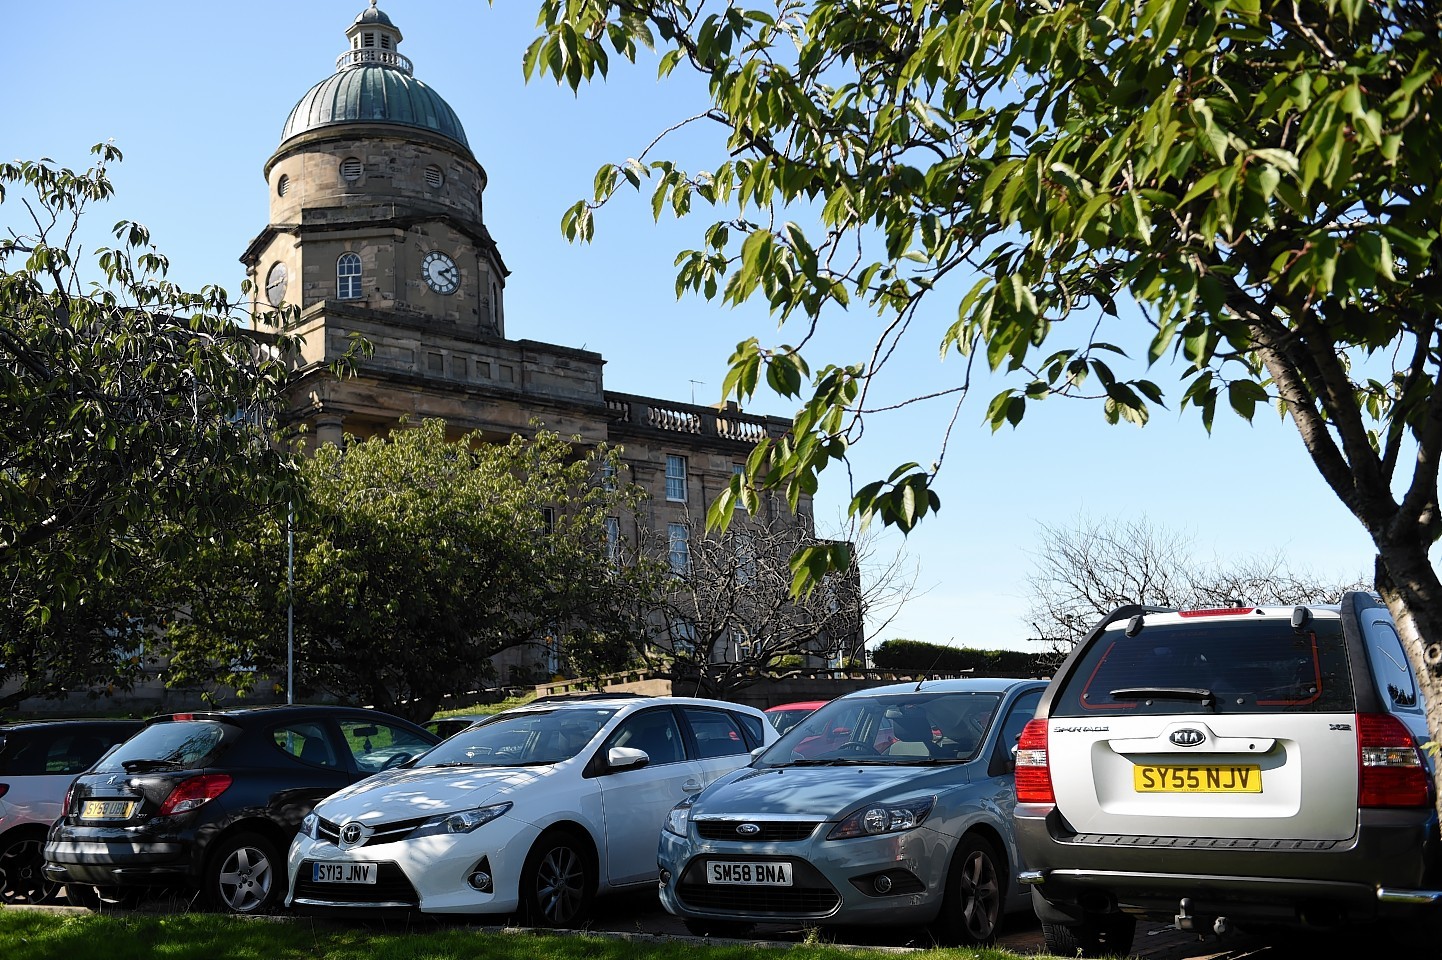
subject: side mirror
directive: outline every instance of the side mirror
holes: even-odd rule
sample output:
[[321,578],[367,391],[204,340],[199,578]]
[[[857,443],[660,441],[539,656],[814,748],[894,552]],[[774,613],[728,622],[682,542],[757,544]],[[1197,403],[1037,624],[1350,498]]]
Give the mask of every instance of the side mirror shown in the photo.
[[753,759],[759,758],[768,748],[768,747],[764,745],[750,751],[750,757]]
[[607,755],[607,765],[612,772],[639,768],[649,763],[649,756],[644,750],[627,747],[611,747]]

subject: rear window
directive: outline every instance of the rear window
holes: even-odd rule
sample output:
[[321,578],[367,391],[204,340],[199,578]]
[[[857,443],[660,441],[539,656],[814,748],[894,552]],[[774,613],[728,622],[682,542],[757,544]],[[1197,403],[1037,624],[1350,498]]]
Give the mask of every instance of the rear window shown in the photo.
[[1134,637],[1126,637],[1123,623],[1105,632],[1078,663],[1058,691],[1051,708],[1052,717],[1086,717],[1198,713],[1342,713],[1355,711],[1353,688],[1339,620],[1314,620],[1303,631],[1294,631],[1287,620],[1259,619],[1147,625]]
[[124,772],[126,762],[131,762],[132,769],[141,761],[153,761],[153,768],[170,767],[176,769],[188,769],[204,765],[222,744],[228,729],[224,724],[215,721],[193,720],[189,721],[163,721],[149,725],[123,744],[95,768],[95,772]]

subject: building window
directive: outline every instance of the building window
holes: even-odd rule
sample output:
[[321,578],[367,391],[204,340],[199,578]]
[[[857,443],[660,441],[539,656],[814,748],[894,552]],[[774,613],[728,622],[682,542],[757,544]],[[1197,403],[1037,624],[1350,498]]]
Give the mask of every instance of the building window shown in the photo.
[[689,529],[685,523],[669,523],[668,528],[668,556],[670,569],[673,574],[684,575],[689,572]]
[[687,502],[687,463],[686,458],[680,456],[668,455],[666,462],[666,497],[668,501]]
[[341,162],[340,167],[340,172],[343,178],[348,182],[354,183],[361,178],[363,171],[363,166],[361,160],[355,157],[348,157]]
[[[732,463],[732,476],[739,476],[744,478],[745,474],[745,464]],[[744,509],[744,505],[743,498],[738,496],[734,503],[734,509]],[[743,486],[745,481],[742,479]]]
[[444,185],[444,175],[442,169],[436,165],[428,165],[424,171],[424,178],[427,185],[434,189],[438,189]]
[[390,49],[390,36],[383,34],[381,36],[381,49]]
[[351,253],[345,253],[337,260],[337,295],[339,299],[357,299],[362,296],[361,285],[361,261],[358,255]]
[[757,565],[756,544],[754,538],[748,533],[739,532],[734,535],[733,544],[736,565],[735,570],[735,578],[737,583],[741,585],[749,585],[755,581],[757,572]]
[[695,643],[696,631],[694,623],[684,620],[676,620],[671,623],[672,647],[674,653],[682,655],[693,655],[695,651]]
[[619,564],[620,558],[620,522],[618,517],[606,517],[605,521],[606,553],[608,561]]
[[288,190],[290,181],[287,174],[282,174],[277,181],[277,195],[284,198]]
[[369,48],[373,48],[375,45],[375,35],[371,33],[366,33],[364,36],[364,47]]
[[617,468],[614,462],[606,461],[601,464],[600,476],[602,489],[606,492],[613,492],[618,489],[617,474]]
[[544,531],[547,537],[553,536],[555,530],[555,512],[553,507],[544,507],[542,511],[543,515]]

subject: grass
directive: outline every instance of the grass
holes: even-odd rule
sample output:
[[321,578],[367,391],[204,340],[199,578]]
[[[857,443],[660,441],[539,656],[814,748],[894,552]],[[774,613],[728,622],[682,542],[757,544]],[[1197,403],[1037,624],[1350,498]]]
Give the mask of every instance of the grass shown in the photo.
[[511,698],[492,704],[483,704],[470,707],[447,710],[437,711],[432,719],[441,719],[458,716],[487,716],[529,703],[534,699],[535,695],[531,693],[519,697]]
[[[896,952],[808,943],[779,947],[729,942],[699,947],[695,941],[538,933],[529,930],[503,931],[444,926],[430,921],[345,927],[305,920],[245,918],[195,913],[175,915],[82,915],[0,908],[0,954],[7,960],[517,960],[697,960],[698,949],[706,950],[705,960],[894,960]],[[916,960],[1017,960],[1017,955],[1002,950],[934,949],[914,951]]]

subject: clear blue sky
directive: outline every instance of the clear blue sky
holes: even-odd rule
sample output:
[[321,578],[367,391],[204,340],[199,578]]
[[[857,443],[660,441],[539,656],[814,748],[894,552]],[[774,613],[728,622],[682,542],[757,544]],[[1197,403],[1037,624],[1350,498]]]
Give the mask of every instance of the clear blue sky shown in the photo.
[[[453,105],[487,174],[486,221],[512,273],[506,292],[508,335],[593,349],[607,357],[606,384],[612,390],[708,403],[716,401],[733,344],[754,334],[771,343],[796,340],[800,332],[781,331],[763,309],[733,310],[674,295],[674,254],[699,242],[706,216],[653,224],[647,203],[630,196],[602,211],[595,244],[570,246],[559,233],[559,219],[568,204],[590,193],[596,167],[638,154],[661,129],[704,108],[701,88],[681,70],[660,84],[652,66],[614,66],[611,79],[573,96],[546,81],[523,83],[520,57],[534,33],[535,0],[500,0],[496,6],[457,0],[384,0],[418,76]],[[126,155],[114,174],[118,195],[96,219],[107,225],[123,217],[147,224],[183,286],[218,283],[235,293],[243,276],[238,255],[267,222],[267,188],[261,172],[290,109],[311,85],[329,75],[363,0],[252,0],[233,4],[58,0],[9,5],[5,14],[9,84],[0,131],[0,156],[7,160],[48,156],[68,166],[86,166],[90,144],[112,138]],[[1079,516],[1147,516],[1155,524],[1191,533],[1202,559],[1283,552],[1293,566],[1339,581],[1370,572],[1372,552],[1364,532],[1319,479],[1291,425],[1264,411],[1252,426],[1223,413],[1209,438],[1193,416],[1158,409],[1147,428],[1106,425],[1095,405],[1052,401],[1032,409],[1019,430],[992,434],[982,421],[988,392],[976,394],[960,413],[940,486],[944,509],[911,535],[904,548],[920,565],[920,595],[882,635],[986,647],[1020,647],[1027,636],[1025,583],[1040,524],[1067,525]],[[931,462],[950,408],[911,408],[875,422],[854,454],[856,476],[866,481],[904,461]],[[956,307],[938,300],[892,382],[892,396],[943,388],[960,372],[957,357],[939,363],[934,344]],[[832,315],[812,366],[864,359],[875,318]],[[816,511],[823,526],[849,501],[847,477],[826,473]],[[689,160],[713,140],[698,130],[670,151]],[[786,402],[762,395],[750,411],[789,415]]]

